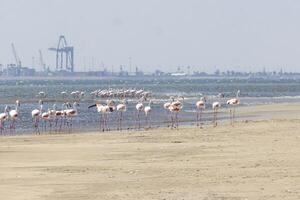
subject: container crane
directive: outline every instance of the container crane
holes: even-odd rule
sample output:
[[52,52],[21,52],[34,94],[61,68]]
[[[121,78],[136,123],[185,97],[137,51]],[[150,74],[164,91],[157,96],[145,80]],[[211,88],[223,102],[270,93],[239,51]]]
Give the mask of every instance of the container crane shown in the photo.
[[56,70],[65,70],[70,72],[74,72],[74,47],[72,46],[68,46],[65,36],[61,35],[59,38],[58,44],[56,48],[54,47],[49,48],[50,51],[55,51],[56,53]]
[[13,42],[12,45],[11,43],[13,53],[15,60],[16,69],[15,74],[16,76],[20,76],[21,72],[21,70],[22,64],[20,59],[17,53]]

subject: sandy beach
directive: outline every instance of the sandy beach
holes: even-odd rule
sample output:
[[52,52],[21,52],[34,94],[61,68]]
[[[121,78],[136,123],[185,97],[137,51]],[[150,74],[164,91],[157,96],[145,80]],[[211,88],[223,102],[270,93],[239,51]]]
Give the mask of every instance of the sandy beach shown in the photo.
[[178,130],[172,131],[166,128],[144,131],[130,131],[105,133],[36,135],[13,136],[0,137],[0,200],[20,199],[33,200],[37,199],[50,200],[67,199],[71,200],[116,199],[145,199],[186,200],[193,199],[197,200],[226,199],[300,199],[300,104],[275,104],[240,108],[237,112],[241,119],[234,127],[230,126],[226,120],[214,129],[210,124],[201,129],[194,127],[182,127]]

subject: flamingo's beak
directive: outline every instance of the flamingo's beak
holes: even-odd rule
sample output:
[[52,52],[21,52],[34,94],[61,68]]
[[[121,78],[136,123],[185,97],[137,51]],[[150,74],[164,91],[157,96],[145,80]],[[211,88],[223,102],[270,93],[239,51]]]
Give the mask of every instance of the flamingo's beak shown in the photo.
[[88,106],[88,108],[91,108],[96,106],[96,104],[95,104]]

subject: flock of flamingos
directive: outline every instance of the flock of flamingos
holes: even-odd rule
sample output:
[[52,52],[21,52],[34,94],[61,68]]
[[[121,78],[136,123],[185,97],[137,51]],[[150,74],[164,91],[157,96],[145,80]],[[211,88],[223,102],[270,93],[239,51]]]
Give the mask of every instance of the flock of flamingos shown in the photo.
[[[110,113],[117,112],[117,130],[122,130],[122,123],[124,115],[127,109],[127,99],[132,98],[138,100],[135,106],[136,110],[136,122],[135,129],[141,129],[141,115],[145,115],[147,129],[151,127],[151,116],[152,106],[151,93],[143,90],[114,90],[97,90],[90,93],[93,99],[101,99],[103,101],[95,100],[96,103],[88,107],[92,113],[94,106],[99,114],[99,120],[100,130],[105,131],[109,130],[108,122]],[[39,100],[37,108],[31,111],[32,123],[36,134],[40,134],[40,122],[42,122],[42,130],[47,130],[47,124],[51,131],[52,129],[58,132],[62,131],[65,127],[70,133],[72,130],[72,119],[79,114],[78,108],[80,100],[84,97],[85,92],[78,91],[74,91],[68,94],[67,92],[60,92],[64,99],[70,95],[73,97],[73,103],[64,101],[60,110],[57,107],[55,103],[52,108],[44,109],[44,100],[48,94],[42,91],[38,93]],[[166,112],[167,117],[170,118],[170,123],[168,126],[173,129],[177,129],[179,125],[178,114],[182,111],[184,103],[184,99],[183,95],[178,97],[171,97],[167,102],[163,104],[163,108]],[[1,135],[5,130],[5,122],[8,121],[8,127],[11,133],[15,131],[15,125],[18,120],[19,115],[20,101],[17,99],[15,107],[13,109],[9,106],[5,106],[4,112],[0,114],[0,125]],[[240,92],[239,89],[236,93],[236,97],[229,99],[226,103],[230,109],[230,122],[232,126],[235,118],[235,109],[240,103],[239,96]],[[202,115],[207,105],[205,96],[203,96],[196,102],[197,116],[196,121],[198,126],[202,127]],[[222,104],[218,101],[216,101],[211,104],[213,111],[213,125],[217,127],[217,113]],[[224,94],[220,93],[219,98],[224,97]]]

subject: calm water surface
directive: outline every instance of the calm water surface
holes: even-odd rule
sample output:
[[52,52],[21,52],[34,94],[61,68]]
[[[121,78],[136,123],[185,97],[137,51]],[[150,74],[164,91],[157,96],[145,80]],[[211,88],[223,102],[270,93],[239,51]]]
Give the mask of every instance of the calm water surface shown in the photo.
[[[69,92],[76,90],[85,91],[87,95],[80,101],[79,114],[74,120],[74,131],[92,131],[99,130],[99,116],[95,110],[86,108],[96,101],[88,94],[92,91],[99,89],[117,88],[122,89],[128,89],[132,88],[149,90],[153,93],[152,100],[153,98],[152,126],[164,126],[167,119],[165,111],[162,108],[163,103],[168,101],[169,97],[183,95],[187,99],[184,103],[184,110],[180,115],[180,119],[186,121],[186,123],[193,123],[195,116],[195,102],[202,94],[208,97],[208,112],[209,112],[211,103],[217,100],[225,103],[227,99],[235,96],[235,91],[240,90],[241,96],[242,106],[257,104],[263,104],[289,102],[300,102],[300,80],[256,80],[236,79],[170,78],[166,79],[158,78],[124,78],[120,79],[88,80],[60,80],[56,79],[48,80],[0,80],[0,110],[4,109],[5,105],[9,105],[13,107],[16,99],[21,100],[20,114],[20,118],[16,124],[17,128],[15,133],[28,133],[32,132],[31,110],[38,108],[38,91],[45,91],[48,95],[45,101],[44,109],[52,108],[52,104],[56,103],[58,108],[61,108],[62,102],[67,101],[71,102],[74,100],[70,97],[64,101],[60,94],[63,90]],[[135,125],[135,109],[136,99],[128,99],[128,109],[124,116],[124,128],[133,128]],[[110,115],[110,126],[113,130],[116,126],[116,113]],[[215,96],[220,92],[225,93],[225,99],[220,99]],[[211,119],[211,114],[206,114],[203,119],[207,121]],[[144,124],[144,116],[142,116],[142,121]],[[221,115],[221,119],[226,117]]]

